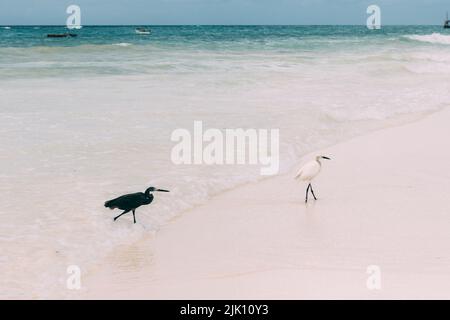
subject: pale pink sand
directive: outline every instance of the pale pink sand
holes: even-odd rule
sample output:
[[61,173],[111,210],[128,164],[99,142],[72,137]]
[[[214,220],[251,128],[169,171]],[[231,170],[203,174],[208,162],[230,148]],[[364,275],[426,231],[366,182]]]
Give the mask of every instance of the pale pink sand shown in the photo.
[[[120,248],[84,277],[83,289],[74,296],[81,298],[126,298],[161,299],[172,298],[195,299],[244,299],[375,298],[450,298],[450,142],[450,110],[445,110],[413,124],[382,130],[308,155],[304,161],[318,154],[329,155],[334,160],[324,163],[322,173],[313,185],[319,201],[304,205],[305,186],[292,179],[296,172],[241,187],[218,196],[205,205],[185,213],[160,231],[154,238],[150,237],[134,245]],[[381,290],[370,291],[366,287],[366,267],[377,264],[381,269]]]

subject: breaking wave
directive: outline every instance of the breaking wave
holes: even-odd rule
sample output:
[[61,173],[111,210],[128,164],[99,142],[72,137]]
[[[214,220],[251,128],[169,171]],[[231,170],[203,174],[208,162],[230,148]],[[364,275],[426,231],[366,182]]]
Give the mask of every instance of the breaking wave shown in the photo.
[[445,35],[438,33],[431,33],[433,34],[425,35],[410,35],[404,36],[407,38],[411,40],[419,41],[424,42],[436,44],[446,44],[450,45],[450,35]]

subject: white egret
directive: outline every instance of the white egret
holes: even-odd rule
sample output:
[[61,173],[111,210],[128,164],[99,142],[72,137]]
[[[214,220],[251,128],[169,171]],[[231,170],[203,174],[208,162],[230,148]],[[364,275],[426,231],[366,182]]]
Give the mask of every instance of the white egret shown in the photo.
[[308,185],[306,190],[306,194],[305,203],[309,202],[308,201],[308,194],[310,188],[312,194],[314,198],[314,200],[317,200],[312,187],[311,182],[320,172],[321,170],[322,164],[320,161],[320,159],[332,160],[328,157],[324,156],[318,156],[313,160],[308,162],[301,167],[297,173],[295,179],[299,179],[302,181],[307,181]]

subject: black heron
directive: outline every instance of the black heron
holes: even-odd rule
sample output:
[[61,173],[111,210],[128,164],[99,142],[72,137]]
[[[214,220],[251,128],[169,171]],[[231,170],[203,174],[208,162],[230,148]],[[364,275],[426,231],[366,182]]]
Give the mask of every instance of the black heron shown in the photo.
[[141,206],[150,204],[153,200],[154,196],[150,192],[169,192],[168,190],[158,189],[153,187],[149,187],[144,193],[140,192],[137,193],[127,194],[111,200],[106,201],[104,205],[112,210],[117,208],[123,210],[124,210],[121,214],[115,217],[114,220],[115,221],[121,216],[131,211],[132,211],[133,215],[134,223],[136,223],[135,212],[136,209]]

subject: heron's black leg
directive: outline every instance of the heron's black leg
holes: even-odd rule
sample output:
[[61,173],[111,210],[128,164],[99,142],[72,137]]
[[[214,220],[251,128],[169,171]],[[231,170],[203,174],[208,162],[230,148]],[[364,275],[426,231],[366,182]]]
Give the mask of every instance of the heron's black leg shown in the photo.
[[314,198],[314,200],[318,200],[317,199],[315,195],[311,184],[310,185],[311,192]]
[[114,218],[114,222],[115,221],[121,216],[129,212],[130,212],[130,210],[126,210],[119,215]]
[[135,212],[135,210],[132,211],[133,215],[134,223],[136,223]]
[[311,185],[309,183],[306,190],[306,194],[305,203],[307,203],[308,199],[308,195],[309,189]]

